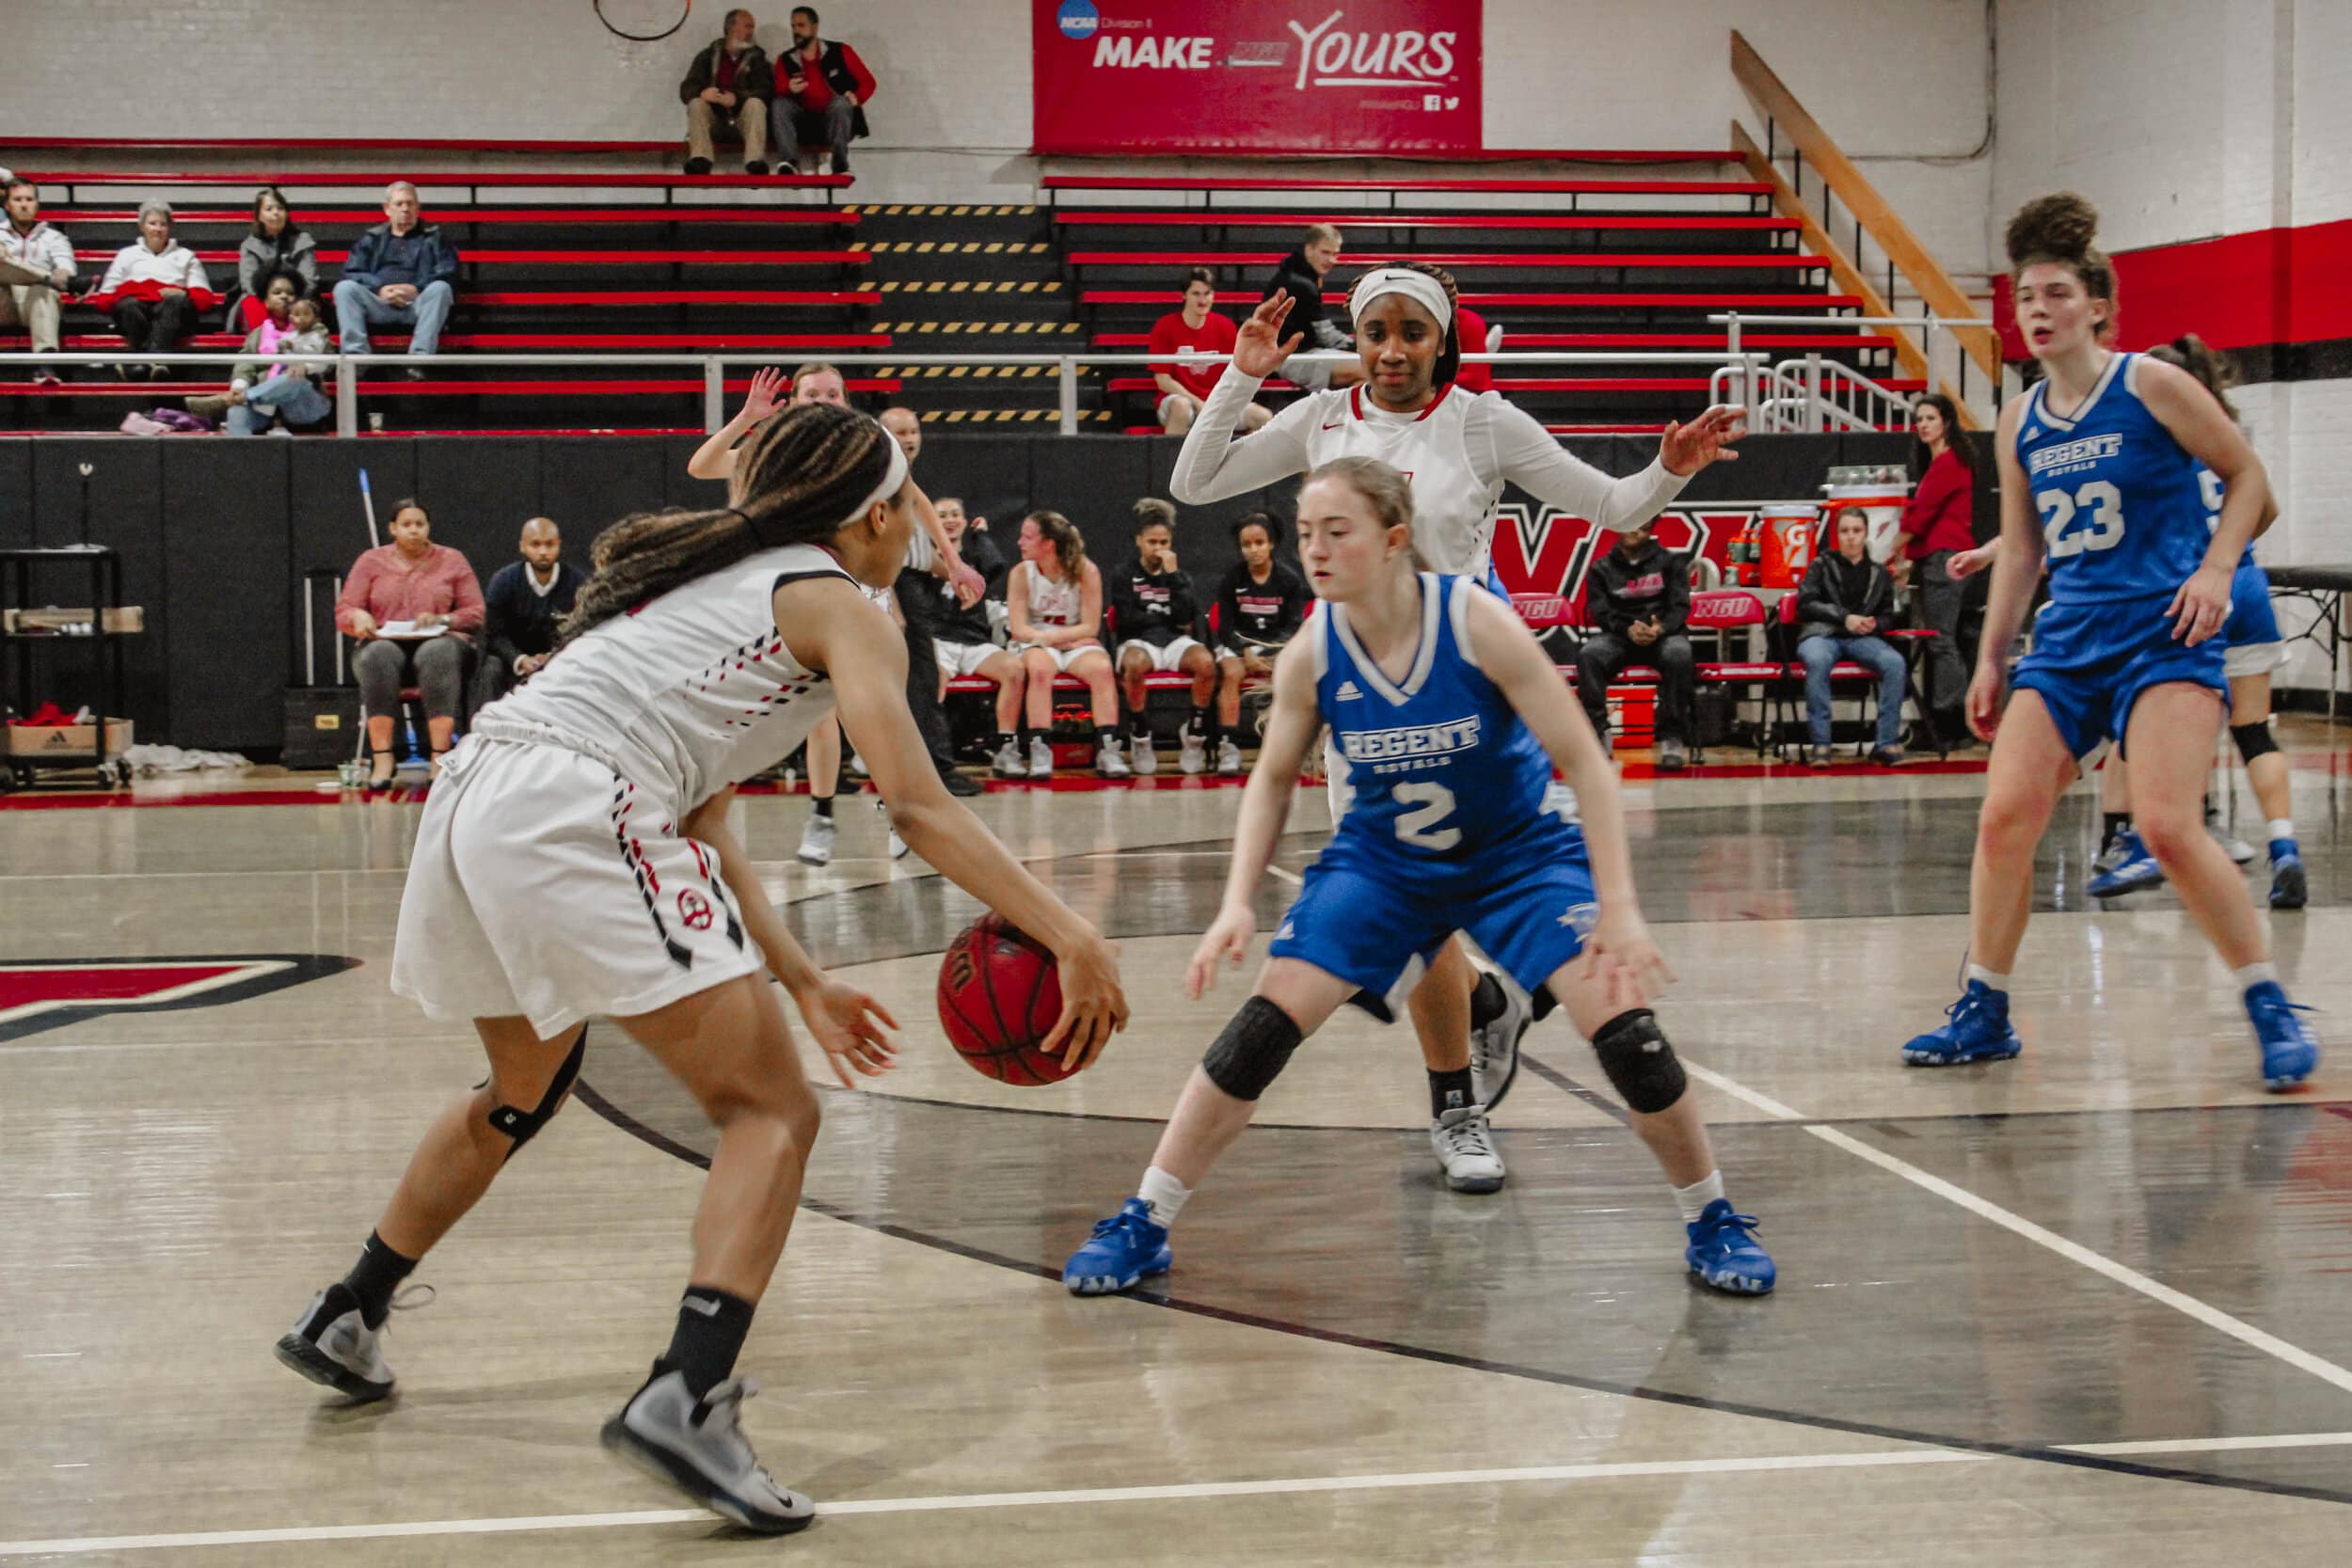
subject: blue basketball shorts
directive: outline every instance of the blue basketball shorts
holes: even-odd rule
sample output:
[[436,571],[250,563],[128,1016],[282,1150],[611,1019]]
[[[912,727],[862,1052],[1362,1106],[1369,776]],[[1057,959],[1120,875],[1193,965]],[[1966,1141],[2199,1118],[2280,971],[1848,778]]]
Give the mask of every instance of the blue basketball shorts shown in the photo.
[[1504,845],[1463,864],[1434,863],[1384,847],[1343,829],[1305,874],[1303,887],[1280,924],[1269,954],[1306,962],[1359,988],[1357,1004],[1386,1022],[1400,1017],[1404,1000],[1451,935],[1464,931],[1522,989],[1532,992],[1580,954],[1599,912],[1581,832],[1553,816],[1541,816]]
[[2174,682],[2203,686],[2227,702],[2225,644],[2218,636],[2190,648],[2172,637],[2172,621],[2165,614],[2169,597],[2048,605],[2035,622],[2033,649],[2016,667],[2012,687],[2039,694],[2073,756],[2081,762],[2110,737],[2122,746],[2134,705],[2145,690]]
[[2233,578],[2232,610],[2221,635],[2228,645],[2225,669],[2230,679],[2268,673],[2286,664],[2289,655],[2280,636],[2265,572],[2250,561],[2242,563]]

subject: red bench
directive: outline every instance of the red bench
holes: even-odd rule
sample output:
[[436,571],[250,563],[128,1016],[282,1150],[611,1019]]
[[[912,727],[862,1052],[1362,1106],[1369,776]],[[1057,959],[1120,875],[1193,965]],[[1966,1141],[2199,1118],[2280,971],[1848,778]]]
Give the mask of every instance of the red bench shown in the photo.
[[[1472,308],[1494,306],[1583,308],[1625,306],[1727,309],[1787,310],[1804,309],[1849,309],[1860,306],[1859,296],[1811,293],[1740,293],[1463,292],[1458,297]],[[1080,293],[1081,305],[1157,306],[1172,309],[1176,302],[1167,290],[1103,290]],[[1262,296],[1258,293],[1228,291],[1216,293],[1215,304],[1256,306]],[[1344,306],[1349,296],[1344,293],[1327,292],[1325,303]],[[1710,337],[1708,346],[1721,346],[1723,339]]]
[[[816,250],[469,249],[461,253],[464,264],[486,266],[521,265],[653,265],[691,264],[863,267],[870,259],[870,253],[846,249]],[[193,252],[206,266],[224,265],[233,268],[238,259],[236,251],[205,249]],[[340,267],[347,261],[347,249],[320,249],[315,254],[320,264]]]
[[1680,194],[1765,197],[1773,189],[1768,182],[1740,181],[1661,179],[1430,178],[1365,179],[1308,177],[1089,176],[1051,175],[1041,180],[1041,188],[1048,192],[1121,190],[1200,193],[1206,198],[1232,192],[1318,192],[1328,191],[1603,195],[1659,195]]
[[[246,150],[371,152],[385,150],[435,150],[464,152],[613,155],[679,152],[680,140],[539,139],[435,137],[113,137],[10,135],[9,147],[70,150],[121,149],[227,151]],[[1737,161],[1737,154],[1725,154],[1726,161]]]
[[1050,221],[1060,227],[1182,227],[1197,229],[1256,228],[1303,229],[1325,223],[1338,228],[1528,230],[1687,230],[1796,232],[1801,220],[1768,215],[1705,214],[1595,216],[1570,214],[1521,215],[1482,213],[1349,214],[1307,214],[1223,209],[1214,210],[1096,211],[1055,211]]
[[747,188],[839,190],[854,183],[851,175],[804,175],[797,173],[687,175],[681,172],[553,172],[481,170],[461,172],[412,173],[393,169],[275,173],[253,173],[69,171],[20,172],[20,176],[45,186],[118,186],[336,188],[358,189],[402,181],[417,185],[428,200],[437,187],[526,189],[612,188],[653,189]]
[[[381,376],[364,382],[363,402],[390,397],[442,396],[612,396],[701,395],[706,388],[702,379],[559,379],[410,380]],[[0,381],[0,398],[36,396],[84,398],[133,397],[151,401],[158,397],[177,398],[220,392],[228,382],[225,366],[217,378],[197,381],[139,382],[92,381],[42,387],[22,382]],[[899,378],[852,378],[844,381],[847,391],[895,394],[902,389]],[[749,378],[725,382],[730,393],[748,390]]]
[[[443,350],[503,350],[518,352],[559,352],[574,350],[635,350],[650,353],[730,353],[754,350],[885,350],[894,344],[891,334],[876,332],[783,334],[717,332],[658,334],[577,333],[445,333],[440,341]],[[183,346],[190,352],[236,352],[243,346],[243,334],[210,331],[191,336]],[[66,355],[78,351],[120,351],[124,346],[117,334],[64,334],[60,347]],[[0,345],[20,352],[30,341],[23,329],[0,328]],[[372,341],[380,350],[407,346],[406,335],[378,334]]]
[[[1344,256],[1348,265],[1416,261],[1458,271],[1491,267],[1519,269],[1601,269],[1621,268],[1680,269],[1777,269],[1827,270],[1831,264],[1827,258],[1792,252],[1708,252],[1688,253],[1594,252],[1462,252],[1355,251]],[[1284,258],[1272,252],[1073,251],[1065,259],[1073,267],[1103,266],[1242,268],[1275,265]]]

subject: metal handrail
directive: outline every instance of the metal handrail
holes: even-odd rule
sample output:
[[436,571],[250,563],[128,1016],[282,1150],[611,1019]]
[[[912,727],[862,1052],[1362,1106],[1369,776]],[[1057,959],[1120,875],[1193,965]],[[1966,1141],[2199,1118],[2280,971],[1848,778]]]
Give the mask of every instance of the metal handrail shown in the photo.
[[[765,367],[779,362],[774,353],[601,355],[586,354],[247,354],[243,352],[156,353],[138,351],[75,350],[69,353],[0,352],[0,366],[56,366],[62,362],[230,366],[258,360],[332,368],[336,380],[337,436],[350,437],[359,434],[359,371],[364,367],[447,365],[482,369],[507,367],[588,368],[699,367],[703,372],[705,429],[715,432],[726,423],[724,373],[731,367]],[[1231,353],[932,354],[877,352],[823,355],[826,363],[836,366],[1052,366],[1057,372],[1061,434],[1078,435],[1078,372],[1081,366],[1138,366],[1173,361],[1193,366],[1231,362]],[[1499,365],[1588,364],[1724,367],[1733,357],[1736,368],[1762,362],[1767,356],[1695,351],[1642,353],[1555,352],[1462,355],[1463,362]],[[1290,358],[1306,362],[1356,363],[1359,356],[1342,350],[1295,353]]]
[[[1827,325],[1915,329],[1919,334],[1919,352],[1929,367],[1932,387],[1937,333],[1956,329],[1992,328],[1995,324],[1988,320],[1943,318],[1931,311],[1917,316],[1828,317],[1784,314],[1749,314],[1735,310],[1708,316],[1709,324],[1725,327],[1727,354],[1741,355],[1743,329],[1749,326]],[[1997,406],[2000,388],[1994,388],[1994,402]]]

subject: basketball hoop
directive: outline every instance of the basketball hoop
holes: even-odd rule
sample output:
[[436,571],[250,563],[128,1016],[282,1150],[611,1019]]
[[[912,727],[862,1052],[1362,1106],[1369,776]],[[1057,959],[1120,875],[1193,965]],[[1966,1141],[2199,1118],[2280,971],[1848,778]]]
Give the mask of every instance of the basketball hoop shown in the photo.
[[[634,32],[617,24],[607,12],[607,0],[591,0],[596,17],[608,30],[623,40],[641,42],[658,41],[674,35],[684,25],[691,12],[691,0],[676,0],[680,7],[676,20],[664,30],[657,32]],[[653,10],[656,5],[665,5],[665,0],[611,0],[614,8],[625,15],[632,12]]]

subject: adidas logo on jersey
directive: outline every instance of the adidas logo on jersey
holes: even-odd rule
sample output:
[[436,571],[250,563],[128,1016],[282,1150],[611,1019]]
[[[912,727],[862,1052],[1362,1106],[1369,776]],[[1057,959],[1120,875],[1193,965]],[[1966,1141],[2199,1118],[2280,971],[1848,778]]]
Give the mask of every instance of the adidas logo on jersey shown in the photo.
[[1335,701],[1359,700],[1361,696],[1360,690],[1352,680],[1343,680],[1335,694]]

